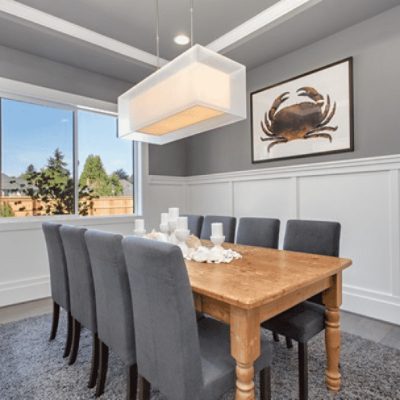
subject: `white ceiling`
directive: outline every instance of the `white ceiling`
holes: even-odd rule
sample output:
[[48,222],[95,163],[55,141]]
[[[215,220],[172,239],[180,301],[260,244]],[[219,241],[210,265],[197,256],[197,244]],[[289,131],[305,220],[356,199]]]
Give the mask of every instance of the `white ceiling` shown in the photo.
[[[226,54],[251,68],[329,35],[400,4],[400,0],[323,0],[316,5],[239,46]],[[8,16],[0,12],[0,44],[28,52],[57,61],[107,75],[116,78],[133,82],[139,81],[153,71],[153,68],[136,62],[128,58],[90,44]],[[150,0],[20,0],[19,2],[151,53],[155,54],[155,16],[154,1]],[[195,42],[206,45],[278,1],[276,0],[194,0],[195,8]],[[172,38],[179,33],[189,33],[189,0],[160,0],[160,39],[161,54],[163,58],[171,59],[188,47],[175,45]]]

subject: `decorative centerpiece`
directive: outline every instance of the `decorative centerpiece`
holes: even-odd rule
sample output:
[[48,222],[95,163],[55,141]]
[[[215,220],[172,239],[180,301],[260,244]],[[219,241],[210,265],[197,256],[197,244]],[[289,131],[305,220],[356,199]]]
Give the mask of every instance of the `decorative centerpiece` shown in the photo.
[[161,218],[159,227],[160,233],[154,230],[150,233],[146,234],[144,224],[144,220],[140,219],[135,220],[135,235],[139,236],[143,236],[149,239],[168,242],[179,246],[185,259],[198,262],[217,263],[229,263],[235,259],[240,259],[242,255],[230,249],[226,249],[222,246],[225,240],[222,223],[213,223],[211,226],[211,234],[210,239],[213,244],[212,248],[207,247],[202,245],[201,240],[195,236],[190,234],[188,227],[188,218],[183,216],[179,216],[179,208],[172,207],[168,209],[168,213],[161,213]]

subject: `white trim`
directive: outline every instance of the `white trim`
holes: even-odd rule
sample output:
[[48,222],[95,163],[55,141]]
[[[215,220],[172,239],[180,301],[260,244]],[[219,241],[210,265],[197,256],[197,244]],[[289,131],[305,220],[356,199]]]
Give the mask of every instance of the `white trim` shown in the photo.
[[48,297],[50,296],[50,283],[49,276],[42,276],[15,281],[1,282],[0,285],[0,307],[6,306],[12,304],[16,304]]
[[323,0],[281,0],[261,12],[207,45],[208,48],[216,52],[224,53],[233,49],[280,24],[322,1]]
[[37,103],[42,103],[46,102],[58,105],[63,106],[110,114],[117,115],[117,104],[83,96],[44,87],[14,80],[0,77],[0,97],[8,98],[16,100],[29,101]]
[[[60,33],[105,49],[114,53],[122,55],[141,63],[156,67],[158,66],[156,56],[132,46],[78,25],[23,4],[13,0],[0,0],[0,11],[12,16]],[[161,58],[159,63],[163,65],[169,61]]]

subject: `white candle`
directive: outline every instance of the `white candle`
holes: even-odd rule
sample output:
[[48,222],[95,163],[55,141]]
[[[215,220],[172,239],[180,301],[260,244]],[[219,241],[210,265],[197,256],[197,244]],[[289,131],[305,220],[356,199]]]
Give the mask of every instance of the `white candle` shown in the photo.
[[176,220],[179,216],[179,208],[170,208],[168,209],[169,219],[174,220]]
[[178,217],[177,228],[177,229],[181,229],[186,230],[188,229],[188,218],[186,217]]
[[145,230],[144,225],[144,219],[135,219],[135,230],[138,231],[143,231]]
[[168,224],[169,214],[167,213],[161,213],[161,224]]
[[213,223],[211,224],[212,232],[211,236],[219,237],[223,236],[223,224],[221,223]]

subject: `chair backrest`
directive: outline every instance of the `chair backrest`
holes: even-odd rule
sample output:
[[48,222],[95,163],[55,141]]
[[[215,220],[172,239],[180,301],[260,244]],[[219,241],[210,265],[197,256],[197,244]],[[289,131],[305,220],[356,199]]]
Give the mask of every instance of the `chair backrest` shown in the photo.
[[141,238],[129,237],[122,240],[126,259],[132,295],[136,334],[138,369],[140,374],[156,387],[169,399],[180,400],[198,400],[203,384],[199,344],[192,291],[181,250],[177,246]]
[[219,222],[223,224],[223,232],[225,236],[225,242],[233,243],[234,242],[236,223],[236,218],[228,216],[222,216],[206,215],[204,219],[201,232],[201,239],[210,240],[211,232],[211,224],[214,223]]
[[303,252],[322,255],[338,257],[339,255],[340,239],[341,225],[337,222],[318,221],[296,220],[289,220],[286,226],[286,230],[283,249],[292,251]]
[[42,229],[44,233],[48,256],[50,271],[50,278],[52,297],[55,302],[67,311],[70,311],[69,283],[65,254],[60,233],[61,224],[47,222],[42,223]]
[[88,230],[85,234],[85,238],[87,245],[91,263],[94,281],[96,304],[98,333],[99,339],[108,346],[122,359],[126,365],[130,366],[136,364],[136,352],[132,305],[131,294],[122,246],[122,235],[92,230]]
[[60,227],[60,232],[64,248],[67,266],[69,281],[70,296],[71,312],[73,317],[85,327],[95,333],[97,332],[97,323],[94,285],[90,260],[84,235],[87,229],[82,227],[64,225]]
[[188,219],[188,228],[190,231],[190,233],[198,237],[200,237],[204,218],[202,215],[182,215],[187,217]]
[[[286,227],[286,231],[284,241],[284,249],[292,251],[303,252],[322,255],[338,257],[339,255],[340,241],[341,225],[337,222],[318,221],[296,220],[288,220]],[[310,299],[309,300],[322,305],[322,295],[318,294]]]
[[244,217],[240,219],[237,232],[236,243],[246,245],[257,246],[277,249],[279,241],[279,235],[280,223],[279,219],[262,218]]

